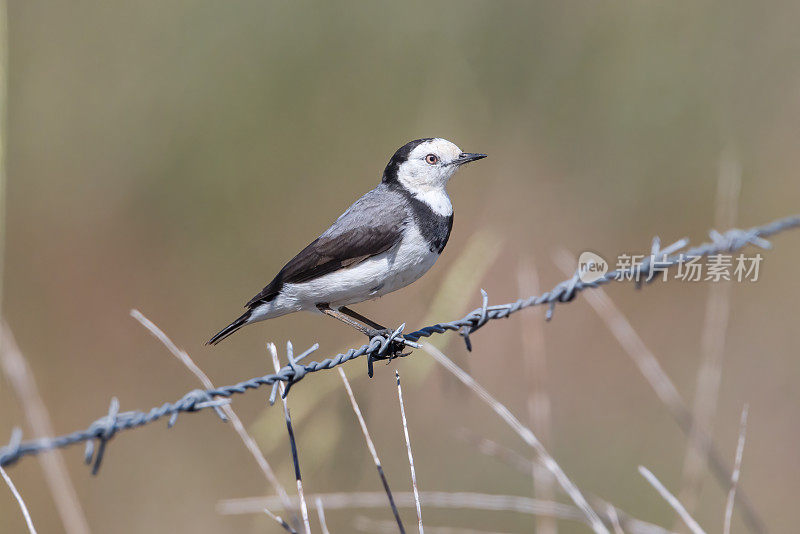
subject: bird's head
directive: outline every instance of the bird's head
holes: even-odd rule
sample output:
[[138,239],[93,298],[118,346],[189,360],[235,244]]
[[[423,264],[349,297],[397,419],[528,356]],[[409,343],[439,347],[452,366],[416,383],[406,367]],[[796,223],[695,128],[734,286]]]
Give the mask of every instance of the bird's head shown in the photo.
[[390,160],[384,172],[383,182],[401,184],[413,192],[420,192],[444,188],[449,180],[459,167],[467,163],[484,158],[486,154],[468,153],[462,152],[458,146],[447,140],[440,138],[426,138],[412,141],[397,150]]

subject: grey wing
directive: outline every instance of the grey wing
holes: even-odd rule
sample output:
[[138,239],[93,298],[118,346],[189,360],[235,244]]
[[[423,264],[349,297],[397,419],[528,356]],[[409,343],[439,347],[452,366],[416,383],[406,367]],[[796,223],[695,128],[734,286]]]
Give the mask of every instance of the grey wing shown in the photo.
[[286,264],[270,284],[245,305],[249,308],[253,308],[274,298],[285,283],[302,283],[359,263],[371,257],[387,251],[401,240],[403,229],[409,218],[405,200],[401,196],[379,187],[366,194],[353,204],[333,225]]

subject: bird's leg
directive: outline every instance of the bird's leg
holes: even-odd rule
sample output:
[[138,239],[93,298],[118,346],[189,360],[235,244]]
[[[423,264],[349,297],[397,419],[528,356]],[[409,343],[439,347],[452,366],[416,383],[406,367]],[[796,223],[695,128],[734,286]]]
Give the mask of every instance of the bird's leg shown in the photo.
[[373,329],[368,328],[344,314],[331,308],[326,303],[321,303],[316,306],[321,312],[342,322],[356,329],[363,334],[369,337],[374,337]]
[[377,332],[383,334],[390,333],[392,331],[383,326],[358,313],[357,312],[346,307],[343,306],[339,308],[340,312],[369,326],[376,330]]

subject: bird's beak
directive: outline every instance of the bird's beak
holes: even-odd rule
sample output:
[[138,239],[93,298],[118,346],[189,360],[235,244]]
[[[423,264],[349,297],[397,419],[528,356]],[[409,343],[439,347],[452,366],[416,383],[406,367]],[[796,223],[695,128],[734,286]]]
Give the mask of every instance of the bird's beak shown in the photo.
[[457,159],[451,163],[457,166],[460,166],[467,163],[485,158],[488,155],[477,153],[461,153]]

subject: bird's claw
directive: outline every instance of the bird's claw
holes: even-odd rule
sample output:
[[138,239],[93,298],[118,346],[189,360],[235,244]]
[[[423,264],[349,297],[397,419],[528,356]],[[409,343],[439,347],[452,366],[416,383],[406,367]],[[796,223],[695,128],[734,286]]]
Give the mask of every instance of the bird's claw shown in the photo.
[[373,376],[373,361],[378,360],[385,359],[388,365],[394,358],[407,356],[412,352],[402,352],[407,348],[416,344],[404,338],[401,333],[394,336],[395,331],[388,329],[378,330],[380,329],[372,329],[367,334],[371,342],[376,337],[382,338],[382,343],[385,343],[379,352],[377,357],[370,354],[367,359],[368,375],[371,379]]

